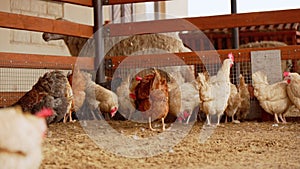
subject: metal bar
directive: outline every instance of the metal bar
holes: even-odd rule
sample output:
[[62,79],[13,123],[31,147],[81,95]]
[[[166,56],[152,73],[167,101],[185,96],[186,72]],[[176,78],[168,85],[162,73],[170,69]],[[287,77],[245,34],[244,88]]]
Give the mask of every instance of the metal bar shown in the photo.
[[94,30],[95,48],[95,58],[94,65],[96,74],[95,78],[95,82],[98,83],[106,82],[105,81],[105,76],[104,57],[104,45],[103,41],[102,32],[101,28],[103,24],[103,15],[102,0],[95,0],[93,1],[94,9]]
[[159,3],[161,2],[154,2],[154,16],[155,20],[159,20],[160,18],[159,19],[160,14],[159,16],[160,12],[160,4]]
[[[239,28],[237,27],[233,28],[232,29],[232,48],[234,49],[238,49],[239,47]],[[233,79],[233,83],[235,84],[239,84],[239,79],[238,81],[240,74],[240,65],[241,64],[237,63],[236,64],[235,63],[233,67],[235,74],[233,75],[235,75]],[[231,13],[232,15],[237,14],[237,4],[236,0],[231,0]]]
[[121,4],[120,9],[120,19],[121,23],[125,23],[125,22],[126,14],[125,16],[126,12],[125,9],[126,11],[125,4]]
[[134,15],[135,13],[134,8],[134,4],[132,2],[130,5],[131,13],[131,17],[130,15],[131,21],[132,22],[134,22]]
[[[237,27],[233,28],[232,29],[232,43],[233,49],[238,49],[239,47],[239,28]],[[236,0],[231,0],[231,14],[237,14],[237,5]]]

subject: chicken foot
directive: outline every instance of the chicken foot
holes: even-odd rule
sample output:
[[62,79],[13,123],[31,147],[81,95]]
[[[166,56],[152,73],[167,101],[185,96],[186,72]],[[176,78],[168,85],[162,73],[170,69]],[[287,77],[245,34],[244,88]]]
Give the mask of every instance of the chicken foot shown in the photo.
[[[239,120],[235,120],[234,118],[234,114],[232,117],[231,115],[232,123],[239,124],[241,122]],[[229,116],[225,115],[225,123],[229,122],[228,121],[228,117]]]
[[[160,131],[158,129],[154,129],[152,126],[151,122],[151,120],[152,122],[151,117],[149,117],[149,127],[151,131]],[[162,123],[162,131],[165,131],[166,130],[166,126],[164,120],[164,118],[161,119]]]
[[235,120],[234,118],[234,114],[232,117],[232,123],[239,124],[241,122],[239,120]]
[[285,117],[281,114],[279,114],[279,117],[283,123],[287,123]]
[[69,118],[69,122],[76,122],[76,120],[73,120],[72,117],[72,111],[70,111],[70,112],[65,114],[63,119],[63,123],[66,123],[68,118]]

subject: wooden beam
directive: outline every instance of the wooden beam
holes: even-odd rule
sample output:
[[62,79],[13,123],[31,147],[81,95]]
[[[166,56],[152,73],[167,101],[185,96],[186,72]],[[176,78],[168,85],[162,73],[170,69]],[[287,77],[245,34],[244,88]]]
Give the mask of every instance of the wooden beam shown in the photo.
[[55,1],[61,2],[74,4],[79,5],[91,7],[93,6],[93,2],[92,1],[94,0],[52,0]]
[[5,107],[10,106],[18,101],[26,92],[0,92],[0,107]]
[[159,20],[120,24],[109,24],[106,26],[109,31],[109,36],[121,36],[138,34],[151,33],[173,32],[180,31],[200,30],[215,29],[229,28],[240,27],[275,24],[288,23],[293,23],[300,22],[300,9],[291,9],[289,10],[285,10],[262,12],[258,12],[238,14],[201,17],[174,19]]
[[[272,50],[278,49],[281,50],[282,60],[294,59],[299,60],[300,58],[300,45],[294,45],[292,46],[288,46],[268,48],[255,48],[235,49],[231,49],[212,51],[200,51],[180,53],[154,54],[156,55],[141,55],[137,57],[123,56],[113,56],[105,58],[107,67],[110,67],[111,70],[115,70],[121,65],[122,68],[148,67],[165,66],[189,65],[202,65],[205,60],[205,63],[214,64],[220,63],[220,62],[227,58],[228,54],[232,52],[235,57],[235,62],[239,63],[244,62],[250,62],[251,56],[251,51]],[[219,56],[220,59],[211,59],[213,56]],[[171,59],[175,57],[178,57],[178,59]],[[219,58],[215,57],[213,58]]]
[[62,20],[56,20],[50,19],[31,16],[29,16],[18,14],[8,13],[4,12],[0,12],[0,27],[8,28],[13,29],[17,29],[33,31],[45,32],[61,34],[75,36],[89,38],[93,35],[93,27],[91,26],[84,25]]
[[82,69],[89,70],[94,70],[94,58],[92,57],[82,57],[60,56],[56,56],[44,55],[32,54],[10,53],[0,52],[0,67],[5,68],[21,68],[42,69],[54,69],[69,70],[73,68],[73,65],[77,66]]
[[152,2],[165,1],[170,1],[168,0],[103,0],[103,5],[114,5],[119,4],[134,3],[148,2]]

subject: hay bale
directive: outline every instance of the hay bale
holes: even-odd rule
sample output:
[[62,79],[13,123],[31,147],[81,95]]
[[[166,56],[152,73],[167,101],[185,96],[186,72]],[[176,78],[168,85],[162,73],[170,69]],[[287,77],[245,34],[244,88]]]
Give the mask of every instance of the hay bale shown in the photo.
[[288,45],[282,42],[276,41],[261,41],[259,42],[253,42],[245,44],[240,45],[240,49],[247,48],[260,48],[275,47],[287,46]]
[[[124,39],[117,43],[111,41],[116,41],[116,39],[107,39],[107,42],[104,44],[115,44],[110,49],[106,54],[106,56],[120,56],[118,55],[125,56],[141,55],[146,54],[154,54],[165,53],[186,52],[190,51],[188,48],[184,47],[182,40],[179,37],[177,33],[173,35],[167,34],[169,35],[159,34],[151,34],[135,35]],[[109,46],[110,45],[107,45],[106,48]]]
[[[105,38],[105,51],[107,51],[105,57],[112,56],[132,56],[150,54],[176,53],[183,52],[190,52],[191,50],[185,47],[177,32],[172,33],[149,34],[135,35],[128,37],[121,37]],[[194,66],[170,66],[166,67],[162,67],[158,68],[170,73],[177,81],[177,83],[181,84],[185,82],[189,82],[195,79],[194,74]],[[142,70],[141,68],[132,68],[132,72],[122,72],[122,74],[126,76],[134,72],[138,72]]]

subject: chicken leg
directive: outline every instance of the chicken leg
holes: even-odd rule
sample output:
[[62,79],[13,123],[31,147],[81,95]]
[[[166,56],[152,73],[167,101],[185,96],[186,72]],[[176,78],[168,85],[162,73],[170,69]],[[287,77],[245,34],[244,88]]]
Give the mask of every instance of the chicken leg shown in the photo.
[[278,122],[279,124],[278,116],[275,112],[274,114],[274,118],[277,124]]
[[151,122],[151,120],[152,122],[151,117],[148,118],[149,127],[151,131],[159,131],[155,129],[152,127],[152,126]]
[[221,115],[222,114],[218,114],[217,117],[217,126],[219,126],[220,125]]
[[68,98],[68,107],[67,109],[69,110],[68,113],[65,114],[63,120],[64,124],[65,123],[67,122],[67,118],[69,117],[69,121],[72,122],[73,122],[77,121],[72,119],[72,115],[74,108],[73,94],[71,92],[71,94]]
[[208,113],[206,116],[207,121],[207,125],[210,126],[211,124],[210,119],[210,115]]
[[[152,126],[151,122],[151,120],[152,122],[151,117],[149,117],[149,127],[151,131],[160,131],[158,129],[154,129]],[[164,118],[161,119],[162,123],[162,131],[165,131],[166,130],[164,120]]]
[[285,117],[281,114],[279,114],[279,117],[283,123],[287,123]]

